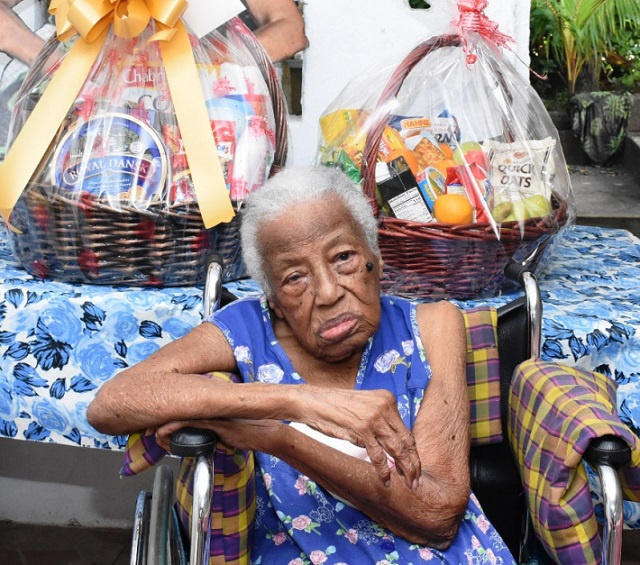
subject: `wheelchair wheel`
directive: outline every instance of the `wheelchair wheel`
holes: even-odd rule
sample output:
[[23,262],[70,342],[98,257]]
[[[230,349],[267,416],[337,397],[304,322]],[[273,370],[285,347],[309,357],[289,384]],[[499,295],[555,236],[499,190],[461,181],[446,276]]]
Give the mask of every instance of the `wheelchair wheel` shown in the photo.
[[160,465],[156,471],[151,499],[151,505],[149,529],[148,561],[153,564],[166,565],[170,564],[170,519],[173,494],[173,473],[167,465]]
[[186,556],[178,522],[173,510],[173,473],[167,465],[161,465],[156,469],[152,493],[143,491],[139,494],[136,507],[131,557],[130,561],[131,565],[186,565],[188,561]]
[[144,565],[147,561],[147,552],[149,529],[149,520],[151,493],[142,490],[137,497],[134,521],[133,534],[130,565]]

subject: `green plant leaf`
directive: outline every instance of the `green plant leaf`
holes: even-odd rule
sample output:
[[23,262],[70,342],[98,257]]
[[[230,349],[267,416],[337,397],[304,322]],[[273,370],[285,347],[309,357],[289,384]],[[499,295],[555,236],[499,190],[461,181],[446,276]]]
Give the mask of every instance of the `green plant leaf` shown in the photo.
[[598,9],[609,0],[575,0],[571,0],[570,3],[575,3],[575,10],[574,14],[577,27],[582,29]]

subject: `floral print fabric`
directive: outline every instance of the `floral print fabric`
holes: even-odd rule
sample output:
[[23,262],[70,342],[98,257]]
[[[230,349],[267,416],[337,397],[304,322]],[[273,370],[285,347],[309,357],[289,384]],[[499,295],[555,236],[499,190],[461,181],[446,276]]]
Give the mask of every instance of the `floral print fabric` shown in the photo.
[[143,360],[162,346],[182,336],[202,321],[202,290],[197,288],[148,289],[64,283],[34,278],[19,267],[9,251],[2,226],[0,226],[0,436],[5,437],[109,449],[123,449],[127,436],[109,436],[98,432],[87,423],[86,409],[101,385],[120,371]]
[[[514,563],[511,555],[497,532],[485,517],[475,497],[471,496],[458,534],[452,546],[444,552],[410,543],[378,525],[352,506],[337,498],[310,479],[276,457],[256,452],[258,475],[256,489],[256,510],[252,564],[265,565],[278,562],[291,565],[372,563],[378,565],[420,563]],[[403,299],[383,297],[381,327],[365,348],[356,380],[356,389],[388,389],[396,396],[399,412],[408,428],[412,428],[431,375],[417,327],[415,305]],[[294,385],[302,382],[273,333],[266,300],[249,299],[243,299],[213,314],[211,319],[224,333],[233,349],[243,380]]]

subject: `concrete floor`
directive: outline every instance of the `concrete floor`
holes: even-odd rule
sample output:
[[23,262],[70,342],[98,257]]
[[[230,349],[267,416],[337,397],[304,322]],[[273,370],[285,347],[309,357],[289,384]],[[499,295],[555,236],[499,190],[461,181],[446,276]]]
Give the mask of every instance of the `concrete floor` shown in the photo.
[[577,224],[627,229],[640,238],[640,136],[627,137],[623,153],[605,165],[569,165],[569,169],[577,212]]
[[0,564],[5,565],[125,565],[129,564],[131,534],[131,530],[114,530],[45,526],[0,523]]
[[577,212],[577,224],[627,229],[640,238],[640,183],[636,182],[633,176],[619,164],[604,166],[569,166]]

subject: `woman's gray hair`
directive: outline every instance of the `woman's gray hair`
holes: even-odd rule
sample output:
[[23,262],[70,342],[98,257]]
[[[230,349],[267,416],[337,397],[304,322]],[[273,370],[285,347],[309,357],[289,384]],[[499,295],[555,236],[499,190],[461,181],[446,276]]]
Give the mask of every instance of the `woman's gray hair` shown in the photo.
[[271,291],[264,269],[261,245],[258,239],[259,232],[263,224],[276,218],[288,209],[291,205],[325,199],[333,194],[342,200],[356,222],[362,229],[368,246],[374,254],[379,255],[377,232],[377,223],[370,205],[361,190],[339,169],[321,166],[287,168],[267,181],[264,186],[248,197],[242,208],[241,238],[242,252],[248,275],[258,283],[267,294]]

